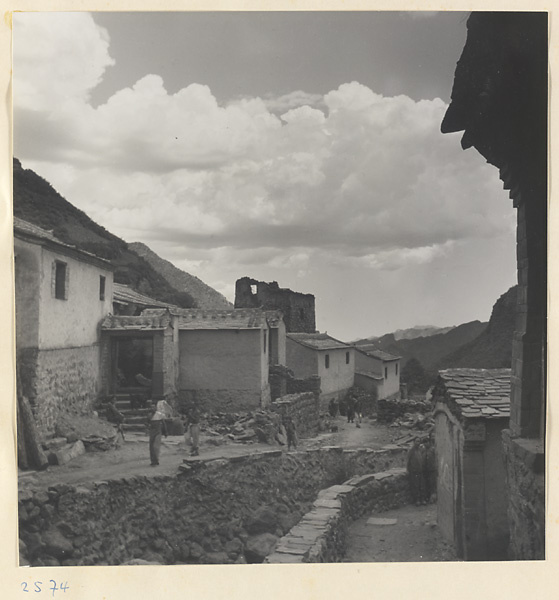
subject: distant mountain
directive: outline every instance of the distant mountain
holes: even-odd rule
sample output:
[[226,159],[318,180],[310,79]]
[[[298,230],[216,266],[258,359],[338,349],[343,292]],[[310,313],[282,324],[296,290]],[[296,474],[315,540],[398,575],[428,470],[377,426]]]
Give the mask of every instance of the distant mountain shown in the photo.
[[357,346],[362,346],[379,349],[402,357],[402,367],[410,358],[416,358],[426,370],[432,369],[447,355],[474,339],[486,328],[487,324],[479,321],[473,321],[451,328],[445,332],[427,336],[408,339],[396,339],[395,334],[387,334],[373,341],[357,342]]
[[510,368],[512,359],[512,344],[515,327],[515,317],[518,286],[513,286],[497,300],[493,308],[490,320],[486,328],[475,338],[441,359],[437,365],[437,369],[452,368]]
[[[408,339],[414,339],[420,337],[427,337],[438,334],[444,334],[454,328],[452,327],[422,326],[413,326],[415,327],[404,329],[399,329],[391,333],[393,334],[395,340]],[[373,342],[384,336],[372,336],[372,337],[360,339],[353,342],[359,344]]]
[[180,291],[188,293],[194,300],[199,308],[216,309],[228,309],[233,307],[232,303],[227,300],[224,296],[195,276],[191,275],[186,272],[181,270],[168,261],[160,257],[144,244],[139,242],[133,242],[128,247],[147,261],[172,287]]
[[194,299],[187,292],[176,289],[145,260],[133,251],[126,242],[112,234],[66,200],[45,180],[31,170],[23,169],[19,160],[13,159],[13,207],[14,215],[31,223],[50,231],[62,241],[110,260],[115,269],[114,276],[115,282],[130,285],[134,290],[158,300],[184,307],[196,307]]

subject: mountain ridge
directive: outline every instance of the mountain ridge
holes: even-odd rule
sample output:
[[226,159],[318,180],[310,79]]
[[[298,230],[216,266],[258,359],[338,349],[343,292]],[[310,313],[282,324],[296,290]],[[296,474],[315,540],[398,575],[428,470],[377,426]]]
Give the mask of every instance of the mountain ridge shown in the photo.
[[190,294],[195,301],[198,307],[209,309],[228,309],[233,308],[233,304],[226,299],[223,295],[197,277],[186,272],[180,269],[165,259],[159,256],[146,245],[141,242],[133,242],[127,246],[135,252],[145,260],[167,280],[167,282],[180,292],[186,292]]

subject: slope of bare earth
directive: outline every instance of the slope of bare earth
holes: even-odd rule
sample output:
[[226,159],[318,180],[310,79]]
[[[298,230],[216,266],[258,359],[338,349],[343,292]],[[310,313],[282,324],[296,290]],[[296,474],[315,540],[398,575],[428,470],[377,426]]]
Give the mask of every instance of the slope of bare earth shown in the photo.
[[195,301],[198,308],[213,309],[226,309],[234,307],[224,296],[198,278],[176,267],[170,262],[160,257],[144,244],[139,242],[130,243],[128,247],[144,259],[174,288],[180,292],[187,292]]

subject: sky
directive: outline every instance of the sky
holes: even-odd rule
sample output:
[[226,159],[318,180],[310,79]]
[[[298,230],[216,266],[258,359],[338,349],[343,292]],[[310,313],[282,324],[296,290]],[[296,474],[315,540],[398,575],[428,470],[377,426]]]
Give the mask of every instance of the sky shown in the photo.
[[233,301],[235,281],[244,275],[316,296],[317,328],[345,341],[419,325],[450,326],[477,319],[488,320],[494,301],[516,282],[515,212],[496,170],[473,149],[462,151],[459,134],[440,134],[440,124],[450,100],[454,70],[466,38],[466,12],[381,13],[367,12],[147,13],[14,13],[14,157],[46,179],[69,201],[126,242],[140,241],[180,268],[202,279]]

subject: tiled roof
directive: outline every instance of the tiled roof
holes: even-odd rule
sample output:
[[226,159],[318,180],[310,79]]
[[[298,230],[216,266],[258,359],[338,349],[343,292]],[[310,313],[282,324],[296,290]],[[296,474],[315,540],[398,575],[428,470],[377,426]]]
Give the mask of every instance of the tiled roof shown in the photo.
[[382,350],[378,349],[372,344],[364,344],[355,346],[359,350],[367,355],[380,360],[387,361],[391,361],[398,360],[402,357],[395,355],[391,354]]
[[109,315],[102,321],[101,330],[125,330],[136,331],[140,330],[144,331],[149,330],[162,330],[167,328],[171,322],[171,317],[168,311],[166,310],[156,314],[135,316],[117,315]]
[[76,253],[82,257],[87,261],[102,265],[105,268],[112,269],[110,261],[72,245],[66,243],[56,237],[53,233],[38,226],[22,219],[14,216],[13,223],[14,235],[20,234],[21,236],[34,238],[40,242],[52,244],[69,254]]
[[447,369],[439,372],[440,378],[444,385],[448,398],[455,406],[459,413],[465,418],[508,418],[510,414],[510,383],[511,369]]
[[344,343],[331,337],[325,333],[288,333],[287,337],[304,346],[318,350],[345,349],[352,348],[349,344]]
[[144,306],[157,307],[165,308],[174,306],[151,298],[135,291],[126,285],[115,283],[113,285],[113,301],[122,304],[127,304],[132,303]]
[[355,373],[368,378],[380,381],[384,381],[384,377],[383,376],[378,374],[371,371],[368,371],[356,370]]
[[31,223],[14,216],[14,232],[19,232],[34,236],[38,238],[55,242],[62,245],[67,245],[60,240],[54,236],[52,232],[41,228]]
[[[267,326],[266,314],[261,308],[249,309],[192,309],[172,308],[171,313],[177,320],[177,325],[180,330],[205,330],[238,329],[259,329]],[[147,315],[158,314],[162,312],[160,309],[148,309],[143,311],[142,315]]]

